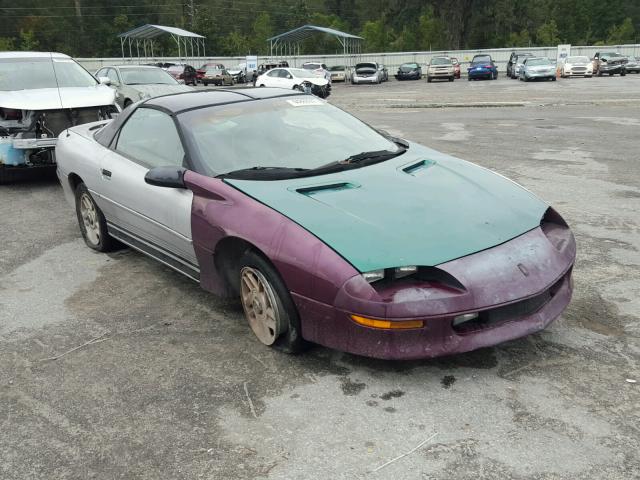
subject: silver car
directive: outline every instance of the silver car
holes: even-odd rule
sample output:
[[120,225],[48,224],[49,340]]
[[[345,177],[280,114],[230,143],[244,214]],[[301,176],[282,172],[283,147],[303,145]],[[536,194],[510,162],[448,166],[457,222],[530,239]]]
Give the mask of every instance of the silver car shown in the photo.
[[518,79],[520,76],[520,72],[523,66],[526,59],[535,56],[529,52],[524,54],[518,54],[515,59],[512,69],[512,74],[511,79]]
[[539,79],[556,81],[556,66],[550,59],[543,57],[529,57],[525,59],[523,66],[520,69],[519,77],[521,81],[527,81]]
[[123,108],[140,100],[151,98],[162,95],[187,91],[192,91],[191,87],[179,83],[163,69],[153,66],[108,66],[100,69],[96,74],[101,83],[111,86],[116,92],[116,102]]

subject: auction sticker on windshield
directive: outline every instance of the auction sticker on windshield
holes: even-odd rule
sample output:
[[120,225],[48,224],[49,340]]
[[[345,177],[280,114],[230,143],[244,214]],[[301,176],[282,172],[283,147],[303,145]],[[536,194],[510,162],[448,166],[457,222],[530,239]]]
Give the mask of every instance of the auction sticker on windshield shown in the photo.
[[315,97],[309,96],[309,98],[300,98],[290,99],[286,102],[295,107],[305,106],[318,105],[324,105],[325,102]]

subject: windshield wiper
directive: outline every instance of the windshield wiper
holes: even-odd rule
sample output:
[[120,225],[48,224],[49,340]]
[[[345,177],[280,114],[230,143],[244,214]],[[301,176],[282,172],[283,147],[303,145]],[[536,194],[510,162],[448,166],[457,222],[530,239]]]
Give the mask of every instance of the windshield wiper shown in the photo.
[[255,166],[224,173],[216,176],[216,178],[224,178],[245,179],[249,180],[256,179],[264,179],[291,178],[297,176],[302,173],[309,171],[309,169],[303,168],[280,167],[260,166]]
[[407,149],[402,147],[394,152],[387,150],[364,152],[354,155],[342,160],[330,163],[314,169],[310,170],[314,174],[329,173],[346,170],[363,166],[370,165],[394,158],[401,155],[407,151]]

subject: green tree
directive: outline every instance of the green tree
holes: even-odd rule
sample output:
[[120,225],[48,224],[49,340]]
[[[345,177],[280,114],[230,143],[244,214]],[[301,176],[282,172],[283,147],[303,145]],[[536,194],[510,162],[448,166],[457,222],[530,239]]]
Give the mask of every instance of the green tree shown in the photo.
[[364,24],[360,34],[365,40],[365,47],[368,52],[384,52],[389,50],[389,48],[393,41],[395,36],[393,31],[388,27],[387,27],[382,19],[380,19],[373,21],[368,21]]
[[222,51],[223,54],[232,56],[243,55],[250,52],[251,46],[251,42],[249,38],[235,30],[225,37],[224,37],[221,43]]
[[537,43],[541,46],[551,46],[558,45],[561,41],[559,35],[559,31],[555,20],[551,19],[546,22],[537,29],[536,35]]
[[435,16],[433,8],[429,7],[421,14],[418,20],[417,48],[420,50],[438,50],[445,49],[449,47],[446,43],[446,30],[442,21]]
[[255,20],[252,27],[253,32],[252,39],[253,52],[257,54],[269,54],[269,46],[267,39],[274,36],[274,26],[271,17],[268,13],[264,12],[260,14]]
[[629,43],[633,43],[635,38],[635,31],[632,20],[631,18],[627,17],[620,25],[611,27],[607,41],[610,44],[617,44],[617,45]]
[[27,51],[37,50],[39,47],[39,42],[36,40],[34,32],[30,30],[20,30],[20,50]]
[[0,37],[0,51],[10,51],[15,49],[15,43],[13,38],[4,37]]

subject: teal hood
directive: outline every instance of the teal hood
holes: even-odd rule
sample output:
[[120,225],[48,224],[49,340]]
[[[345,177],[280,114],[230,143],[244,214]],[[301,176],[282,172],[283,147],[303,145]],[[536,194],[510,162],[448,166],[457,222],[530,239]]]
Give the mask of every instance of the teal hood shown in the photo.
[[412,143],[410,149],[399,157],[366,167],[315,177],[270,181],[224,179],[231,185],[296,222],[322,240],[361,272],[410,265],[433,266],[501,244],[539,226],[547,205],[531,193],[508,179],[476,165]]

